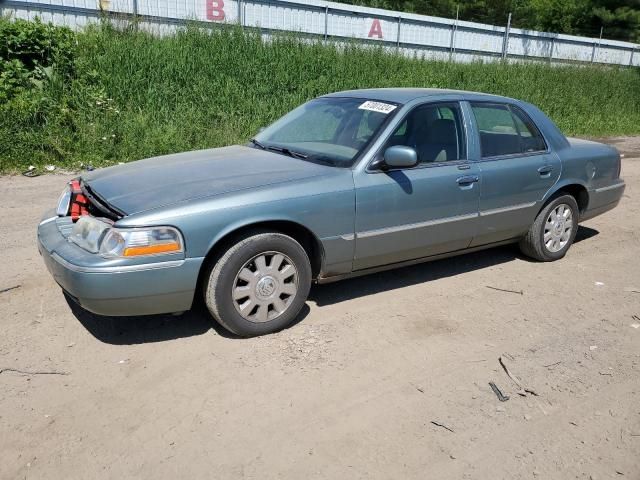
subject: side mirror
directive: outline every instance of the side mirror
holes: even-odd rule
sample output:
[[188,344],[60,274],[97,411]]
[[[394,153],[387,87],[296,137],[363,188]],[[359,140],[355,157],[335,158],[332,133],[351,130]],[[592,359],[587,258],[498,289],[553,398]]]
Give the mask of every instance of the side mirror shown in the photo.
[[418,163],[417,152],[412,148],[407,146],[397,145],[388,148],[384,153],[384,166],[391,168],[410,168],[416,166]]

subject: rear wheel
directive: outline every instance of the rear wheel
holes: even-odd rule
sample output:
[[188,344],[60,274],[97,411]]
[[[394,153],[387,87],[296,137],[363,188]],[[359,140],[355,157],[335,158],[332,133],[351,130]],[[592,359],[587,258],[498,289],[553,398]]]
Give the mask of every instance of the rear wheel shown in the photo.
[[573,242],[578,229],[579,211],[578,206],[573,196],[569,195],[561,195],[549,202],[540,212],[526,235],[518,244],[523,254],[540,261],[553,261],[563,258]]
[[215,264],[211,266],[205,279],[204,292],[206,305],[213,316],[226,329],[240,336],[254,336],[275,332],[287,326],[295,320],[307,298],[311,282],[311,268],[308,256],[300,244],[290,237],[279,233],[259,233],[244,238],[229,249]]

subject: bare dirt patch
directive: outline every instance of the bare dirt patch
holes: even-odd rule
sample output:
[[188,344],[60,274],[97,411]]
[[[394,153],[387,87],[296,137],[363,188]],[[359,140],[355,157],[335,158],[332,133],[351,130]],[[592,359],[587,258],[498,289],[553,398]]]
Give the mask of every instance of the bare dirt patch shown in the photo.
[[[8,370],[0,372],[0,478],[333,478],[567,479],[640,478],[640,329],[632,316],[640,313],[640,143],[638,138],[612,140],[626,154],[622,171],[628,186],[620,207],[583,225],[566,259],[547,265],[528,261],[508,247],[313,288],[304,320],[276,335],[247,340],[233,338],[214,328],[201,306],[181,317],[105,318],[93,316],[68,303],[44,267],[35,245],[35,229],[41,212],[54,204],[66,176],[0,177],[0,244],[3,250],[0,271],[0,370],[11,368],[28,372],[58,371],[69,375],[22,373]],[[519,380],[538,394],[521,396],[498,362],[500,355]],[[501,403],[488,385],[491,380],[511,399]],[[491,289],[486,286],[524,292],[517,294]]]

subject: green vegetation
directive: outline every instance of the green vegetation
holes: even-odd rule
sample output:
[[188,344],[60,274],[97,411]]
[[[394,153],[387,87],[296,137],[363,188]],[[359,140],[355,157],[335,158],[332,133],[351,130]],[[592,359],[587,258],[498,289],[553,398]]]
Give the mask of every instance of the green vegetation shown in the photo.
[[409,59],[378,49],[354,46],[339,47],[299,41],[291,37],[280,37],[264,44],[258,35],[231,27],[206,32],[190,29],[171,37],[156,38],[133,29],[118,31],[106,25],[76,35],[66,29],[41,24],[0,20],[0,38],[9,38],[11,47],[0,45],[0,171],[20,171],[31,165],[55,164],[59,167],[78,168],[80,164],[100,166],[178,151],[220,146],[245,141],[259,129],[303,101],[328,92],[355,88],[404,86],[467,89],[501,94],[530,101],[549,114],[566,134],[599,135],[640,134],[640,70],[627,68],[553,67],[541,64],[460,64]]
[[508,14],[512,12],[512,25],[518,28],[595,37],[599,36],[601,27],[603,28],[604,38],[636,42],[640,42],[640,2],[636,0],[462,0],[341,0],[346,3],[449,18],[455,18],[457,12],[461,20],[472,21],[502,26],[506,25]]

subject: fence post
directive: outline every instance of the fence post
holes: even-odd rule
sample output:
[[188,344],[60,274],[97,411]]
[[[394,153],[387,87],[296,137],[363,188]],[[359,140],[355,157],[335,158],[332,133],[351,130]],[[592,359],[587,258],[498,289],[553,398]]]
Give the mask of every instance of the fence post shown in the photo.
[[512,14],[511,11],[508,15],[508,19],[507,24],[505,31],[505,35],[504,37],[503,44],[502,59],[506,59],[508,55],[508,46],[510,29],[511,23]]
[[324,39],[327,40],[328,36],[328,17],[329,7],[327,4],[325,7],[325,13],[324,32]]
[[596,53],[597,49],[599,50],[603,34],[603,26],[601,26],[599,38],[598,43],[594,42],[593,45],[591,60],[591,63],[594,63]]
[[238,23],[242,28],[244,25],[244,24],[242,16],[242,0],[237,0],[238,4],[238,8],[237,12],[238,18]]
[[397,32],[397,48],[401,47],[400,46],[400,42],[401,24],[401,17],[398,17]]
[[631,52],[629,64],[629,66],[633,66],[633,62],[635,50],[635,47],[632,47]]
[[452,25],[450,44],[449,61],[451,61],[453,57],[454,51],[455,53],[455,38],[459,16],[459,3],[457,6],[456,13],[456,17],[454,22]]
[[132,0],[132,6],[134,18],[138,16],[139,9],[138,8],[138,0]]
[[555,44],[555,38],[552,38],[551,40],[551,44],[549,56],[549,62],[551,63],[553,59],[553,56]]

